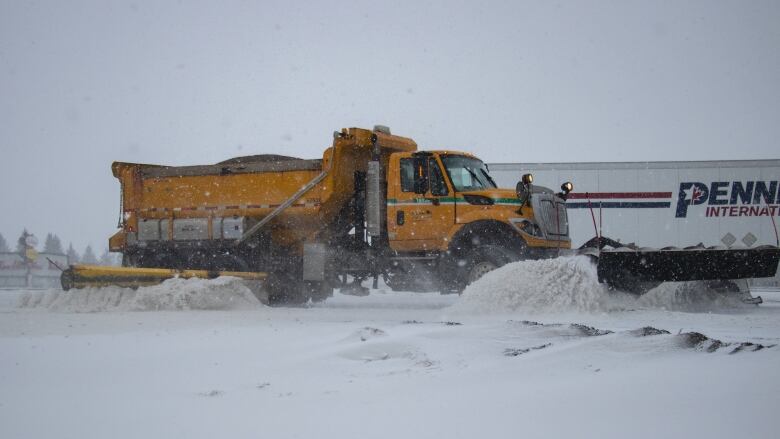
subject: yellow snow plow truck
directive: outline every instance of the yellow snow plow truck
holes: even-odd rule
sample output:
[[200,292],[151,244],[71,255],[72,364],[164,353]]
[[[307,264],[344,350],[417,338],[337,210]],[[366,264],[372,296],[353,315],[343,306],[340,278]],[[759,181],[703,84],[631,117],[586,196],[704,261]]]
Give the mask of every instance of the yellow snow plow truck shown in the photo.
[[[322,300],[331,295],[334,287],[357,294],[366,293],[361,281],[381,278],[394,290],[458,292],[485,273],[514,260],[547,258],[572,253],[565,202],[573,184],[564,181],[559,192],[534,185],[532,175],[525,174],[514,189],[498,189],[485,164],[472,154],[445,150],[419,151],[414,140],[390,134],[389,128],[378,126],[372,130],[352,128],[334,132],[332,145],[324,151],[322,159],[310,160],[274,155],[237,157],[217,164],[198,166],[167,166],[114,162],[111,169],[121,185],[121,229],[109,239],[110,251],[123,253],[123,268],[109,270],[86,266],[72,266],[62,276],[64,289],[110,283],[127,286],[145,285],[178,275],[210,277],[226,274],[264,280],[269,303],[298,303]],[[599,237],[577,252],[589,254],[597,260],[600,280],[621,288],[640,291],[649,284],[670,280],[721,279],[774,276],[780,256],[777,247],[738,250],[718,249],[670,249],[654,250],[621,247],[613,241]]]

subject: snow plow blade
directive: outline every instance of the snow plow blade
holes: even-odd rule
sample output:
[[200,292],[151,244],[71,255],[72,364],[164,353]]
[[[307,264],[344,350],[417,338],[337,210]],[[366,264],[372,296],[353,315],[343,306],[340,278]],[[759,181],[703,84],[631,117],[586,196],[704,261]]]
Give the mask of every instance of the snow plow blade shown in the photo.
[[775,276],[780,258],[780,248],[772,246],[764,246],[753,248],[727,249],[716,247],[707,248],[700,246],[681,249],[676,248],[650,249],[621,247],[613,249],[603,249],[599,252],[597,269],[599,282],[606,283],[615,288],[631,291],[642,289],[640,285],[667,282],[710,280],[728,280],[770,277]]
[[87,265],[72,265],[61,273],[61,285],[64,290],[92,287],[116,286],[134,288],[159,284],[168,279],[175,278],[197,278],[210,279],[222,276],[230,276],[248,280],[263,280],[267,277],[267,273],[255,272],[242,272],[195,270],[177,270],[161,268],[142,268]]

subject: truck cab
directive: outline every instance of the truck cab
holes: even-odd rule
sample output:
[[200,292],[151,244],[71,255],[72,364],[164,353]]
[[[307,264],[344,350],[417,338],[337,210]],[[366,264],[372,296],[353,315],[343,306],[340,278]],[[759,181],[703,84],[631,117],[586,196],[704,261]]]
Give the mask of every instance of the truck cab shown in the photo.
[[[521,181],[515,189],[498,188],[486,165],[474,155],[458,151],[435,150],[391,154],[387,168],[387,231],[389,246],[397,255],[399,265],[404,268],[396,276],[417,271],[412,276],[417,278],[426,277],[419,271],[428,258],[437,266],[436,275],[453,290],[459,290],[489,270],[514,260],[555,256],[558,251],[571,248],[565,205],[565,195]],[[410,289],[409,278],[399,288]]]

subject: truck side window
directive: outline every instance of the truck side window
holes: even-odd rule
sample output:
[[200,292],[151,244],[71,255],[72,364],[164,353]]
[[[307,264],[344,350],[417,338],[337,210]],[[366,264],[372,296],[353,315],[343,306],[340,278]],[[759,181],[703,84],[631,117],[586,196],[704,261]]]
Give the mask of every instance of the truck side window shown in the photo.
[[473,184],[472,177],[465,168],[456,169],[451,170],[450,174],[453,181],[453,185],[457,188],[470,188],[474,186]]
[[400,172],[401,190],[404,192],[414,192],[414,168],[413,159],[409,158],[405,158],[400,160]]
[[432,195],[439,196],[444,196],[448,194],[448,191],[442,175],[441,169],[435,159],[436,158],[431,157],[429,161],[430,183],[430,190]]

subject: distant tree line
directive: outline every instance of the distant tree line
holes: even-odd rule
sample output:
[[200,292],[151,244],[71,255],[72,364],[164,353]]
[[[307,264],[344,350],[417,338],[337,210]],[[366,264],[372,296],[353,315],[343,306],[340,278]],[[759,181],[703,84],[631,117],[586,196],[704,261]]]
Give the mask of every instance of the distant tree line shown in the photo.
[[[82,254],[81,254],[74,248],[72,243],[69,243],[67,250],[63,250],[62,242],[56,234],[48,233],[45,238],[41,252],[52,254],[60,254],[67,255],[69,264],[74,264],[78,263],[87,264],[110,265],[121,265],[121,256],[116,254],[110,253],[106,247],[98,259],[91,245],[87,245]],[[17,240],[16,248],[14,252],[24,256],[28,243],[27,237],[31,235],[26,228]],[[1,233],[0,235],[0,253],[7,253],[11,252],[7,242]]]

